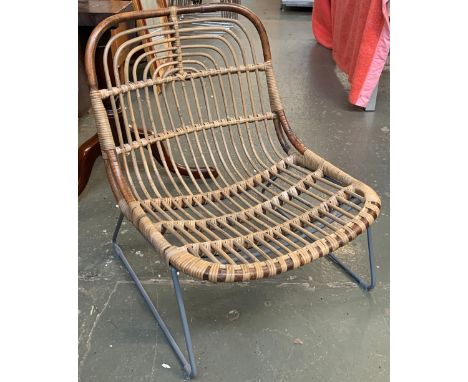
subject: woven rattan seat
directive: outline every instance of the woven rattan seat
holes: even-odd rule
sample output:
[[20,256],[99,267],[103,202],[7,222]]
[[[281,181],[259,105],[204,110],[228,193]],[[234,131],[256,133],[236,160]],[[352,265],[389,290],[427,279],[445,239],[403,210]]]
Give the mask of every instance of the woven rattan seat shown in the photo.
[[[94,31],[87,49],[86,63],[100,142],[109,181],[121,210],[168,264],[196,278],[216,282],[242,281],[270,277],[301,266],[330,253],[352,241],[372,224],[380,210],[380,198],[370,187],[348,175],[313,152],[295,135],[286,118],[274,76],[268,39],[261,21],[246,8],[232,5],[229,10],[244,16],[238,19],[219,19],[224,22],[214,26],[204,23],[203,14],[217,9],[209,5],[195,8],[175,8],[124,14],[107,19]],[[107,77],[106,87],[97,85],[94,53],[99,39],[107,29],[121,22],[137,20],[136,27],[130,27],[111,38],[104,53],[104,66]],[[115,114],[122,113],[112,129],[104,103],[110,104]],[[196,12],[200,18],[181,19],[179,14]]]

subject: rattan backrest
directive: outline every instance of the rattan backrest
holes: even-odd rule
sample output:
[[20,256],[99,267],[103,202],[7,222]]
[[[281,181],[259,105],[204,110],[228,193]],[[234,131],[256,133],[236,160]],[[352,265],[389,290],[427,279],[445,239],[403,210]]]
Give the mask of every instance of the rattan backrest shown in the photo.
[[[289,150],[279,124],[288,132],[272,69],[269,44],[265,30],[259,19],[245,7],[228,4],[163,9],[152,11],[132,12],[111,17],[100,24],[92,34],[86,53],[86,65],[101,145],[108,169],[113,174],[118,198],[143,200],[204,193],[238,183],[270,167]],[[121,22],[137,24],[111,37],[104,50],[103,64],[106,80],[105,87],[98,88],[95,66],[95,52],[98,41],[107,30]],[[197,179],[191,172],[183,176],[174,165],[177,161],[187,168],[208,169],[208,174]],[[243,16],[238,20],[230,18],[204,17],[204,13],[215,12],[220,10],[235,12]],[[103,102],[110,102],[114,115],[122,114],[116,120],[116,130],[112,133]],[[163,159],[163,169],[154,160],[153,150]],[[199,16],[184,19],[184,15],[191,13]]]

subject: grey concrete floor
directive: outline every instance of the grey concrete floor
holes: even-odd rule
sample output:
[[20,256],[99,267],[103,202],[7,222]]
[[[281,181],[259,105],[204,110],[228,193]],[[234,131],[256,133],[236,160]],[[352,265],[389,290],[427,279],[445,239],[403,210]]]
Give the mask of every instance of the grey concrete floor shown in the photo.
[[[272,279],[233,285],[215,285],[194,280],[182,275],[181,280],[201,381],[389,381],[389,74],[383,73],[375,112],[368,113],[357,110],[347,103],[346,94],[336,75],[330,51],[318,45],[312,35],[310,11],[280,11],[280,1],[242,1],[258,14],[264,23],[270,38],[274,65],[285,109],[292,127],[309,147],[349,173],[373,186],[382,198],[382,213],[373,227],[377,272],[377,287],[369,294],[364,293],[327,260],[323,259]],[[80,381],[183,381],[181,368],[124,268],[112,255],[110,242],[118,211],[106,179],[103,163],[100,158],[95,165],[89,184],[79,199],[79,367]],[[120,241],[130,260],[145,282],[145,286],[182,346],[183,339],[169,272],[147,243],[131,225],[124,223]],[[341,258],[359,272],[368,275],[365,237],[361,238],[338,251]],[[82,142],[95,132],[94,121],[90,114],[79,120],[79,141]],[[298,337],[304,344],[293,343]],[[238,312],[233,316],[228,313],[233,310]],[[163,368],[163,362],[172,368]]]

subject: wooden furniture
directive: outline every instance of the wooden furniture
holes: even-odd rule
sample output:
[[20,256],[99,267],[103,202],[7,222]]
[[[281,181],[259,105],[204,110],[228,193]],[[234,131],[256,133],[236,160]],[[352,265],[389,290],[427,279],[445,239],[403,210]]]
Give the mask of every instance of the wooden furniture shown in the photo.
[[[371,282],[367,284],[344,265],[332,252],[348,243],[364,232],[380,213],[380,198],[370,187],[342,171],[309,149],[296,135],[287,120],[274,75],[268,38],[260,19],[245,7],[231,4],[214,4],[198,6],[126,13],[109,17],[93,31],[86,52],[86,66],[93,109],[109,182],[122,214],[113,237],[113,249],[122,260],[189,376],[197,374],[186,317],[177,277],[177,270],[199,279],[214,282],[238,282],[266,278],[297,268],[327,255],[365,289],[370,291],[375,285],[370,235],[368,236]],[[187,362],[115,239],[124,215],[152,245],[171,270],[189,355]],[[99,84],[95,56],[99,41],[106,31],[121,22],[165,18],[163,22],[126,29],[109,40],[104,51],[105,85]],[[236,12],[242,19],[204,18],[202,14],[219,11]],[[110,101],[114,115],[121,104],[122,120],[114,119],[117,134],[113,133],[111,120],[104,105]],[[197,179],[192,172],[181,173],[175,163],[176,159],[186,168],[191,167],[204,175]],[[123,35],[127,40],[113,53],[109,47]],[[115,69],[124,54],[123,77]],[[180,15],[202,13],[197,21]],[[153,61],[161,58],[164,63],[152,71]],[[154,160],[154,151],[163,159],[162,164]],[[219,21],[216,25],[206,24],[206,20]],[[115,78],[108,74],[113,66]]]
[[[132,5],[131,1],[107,1],[103,0],[93,1],[88,1],[78,0],[79,46],[85,47],[89,36],[96,25],[107,17],[126,11],[132,10]],[[78,195],[82,192],[86,186],[90,176],[94,164],[96,160],[101,154],[97,133],[80,146],[78,152]],[[110,30],[104,34],[99,46],[96,47],[96,60],[102,63],[102,53],[105,46],[105,42],[109,39],[111,32]],[[98,63],[97,75],[100,86],[105,86],[104,71]],[[115,117],[109,103],[106,103],[106,109],[108,110],[110,123],[114,126],[114,121]],[[84,99],[83,103],[87,103]]]

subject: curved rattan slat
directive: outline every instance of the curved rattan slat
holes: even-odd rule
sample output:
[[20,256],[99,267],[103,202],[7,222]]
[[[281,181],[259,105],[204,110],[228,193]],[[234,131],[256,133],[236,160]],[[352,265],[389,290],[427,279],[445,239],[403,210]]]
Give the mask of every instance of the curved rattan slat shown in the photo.
[[[91,89],[92,103],[109,181],[122,212],[152,244],[165,262],[194,277],[215,282],[243,281],[272,276],[306,264],[335,250],[356,238],[377,218],[380,208],[380,199],[371,188],[343,172],[308,149],[293,132],[286,119],[273,71],[269,45],[265,30],[259,19],[246,8],[230,4],[214,5],[135,12],[113,16],[99,25],[93,33],[86,51],[86,66]],[[96,81],[94,54],[99,39],[107,29],[121,22],[143,19],[155,19],[144,26],[129,27],[111,38],[105,49],[103,65],[108,87],[99,90]],[[219,11],[239,14],[246,19],[195,16],[188,19],[179,19],[180,14],[200,14]],[[111,129],[103,102],[109,102],[116,116],[120,112],[115,131]],[[194,170],[182,172],[177,164]],[[155,153],[161,160],[161,164],[153,158]]]

